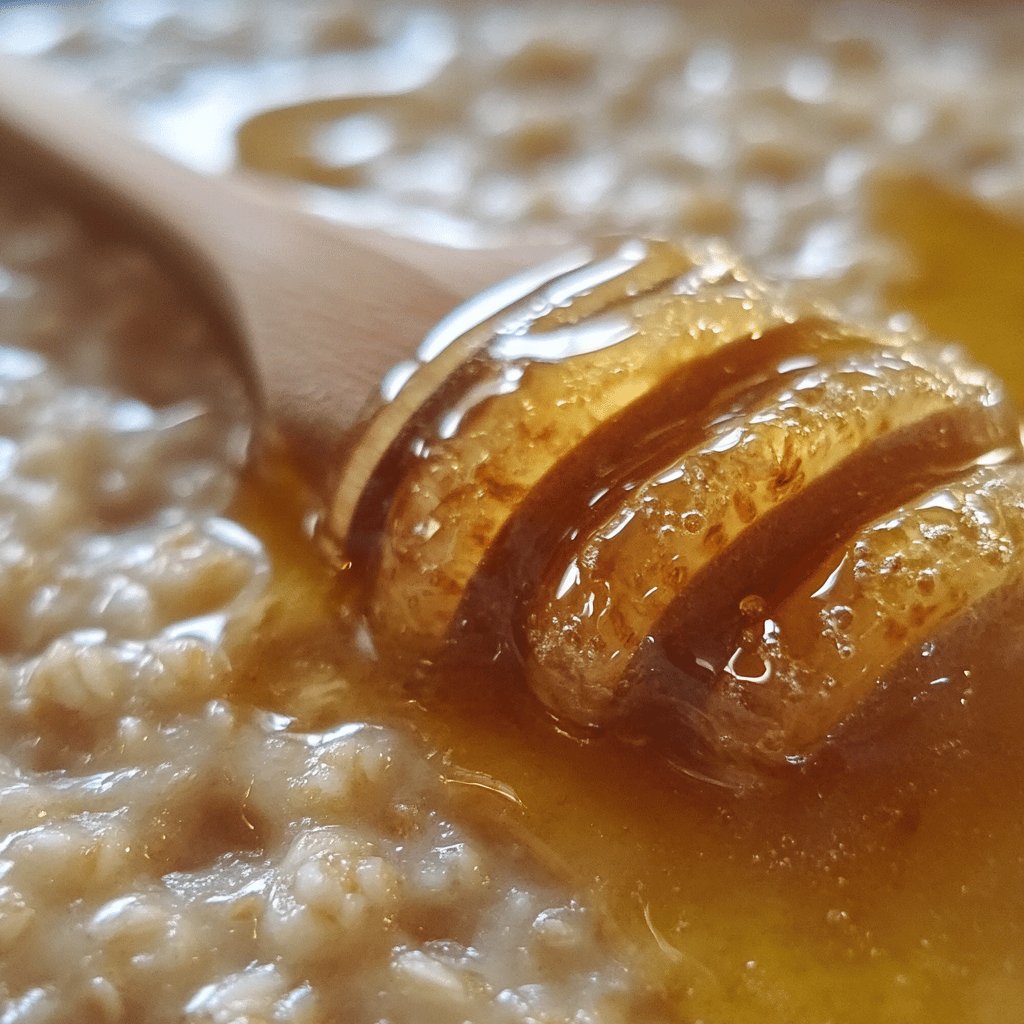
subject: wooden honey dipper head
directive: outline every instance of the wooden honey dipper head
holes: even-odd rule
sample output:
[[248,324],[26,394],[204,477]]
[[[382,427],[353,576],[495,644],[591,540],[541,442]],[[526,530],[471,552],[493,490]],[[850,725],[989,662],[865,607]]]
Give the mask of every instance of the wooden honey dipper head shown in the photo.
[[1019,583],[1024,527],[1024,474],[1017,421],[998,380],[954,346],[844,325],[818,308],[788,303],[717,248],[625,239],[566,256],[530,293],[399,371],[393,395],[367,423],[325,522],[365,584],[370,618],[381,649],[429,661],[476,656],[517,658],[533,691],[559,719],[585,728],[656,719],[707,760],[754,766],[803,762],[877,703],[885,689],[912,675],[922,653],[1006,610]]

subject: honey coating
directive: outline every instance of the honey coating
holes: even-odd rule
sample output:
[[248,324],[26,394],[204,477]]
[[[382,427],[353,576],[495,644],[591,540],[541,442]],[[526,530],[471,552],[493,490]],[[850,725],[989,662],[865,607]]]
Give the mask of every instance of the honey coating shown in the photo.
[[[713,657],[709,636],[697,624],[710,622],[709,604],[727,616],[753,588],[776,587],[794,562],[843,529],[843,519],[916,481],[914,475],[954,468],[998,445],[1014,445],[1016,426],[1012,412],[998,402],[995,381],[968,382],[952,362],[931,361],[927,349],[871,348],[845,359],[829,360],[826,340],[821,364],[780,375],[779,386],[746,408],[715,416],[696,446],[639,480],[629,478],[595,504],[600,523],[562,546],[574,552],[554,561],[538,588],[528,625],[532,684],[555,709],[585,724],[609,717],[629,676],[666,670],[642,667],[646,650],[671,633],[674,647],[688,648],[691,660]],[[902,479],[888,480],[878,467],[883,458],[893,464],[900,457],[923,461],[921,468],[900,465]],[[825,489],[841,494],[842,509]],[[849,467],[854,458],[867,464]]]
[[[637,722],[660,706],[676,727],[675,748],[716,777],[734,779],[733,764],[796,764],[815,754],[896,670],[907,672],[916,646],[1017,579],[1013,568],[986,572],[994,541],[981,547],[972,510],[990,505],[1002,516],[996,535],[1014,550],[1020,441],[1017,417],[995,376],[972,363],[962,350],[903,334],[847,328],[814,307],[789,304],[720,252],[625,240],[591,264],[556,278],[489,322],[467,364],[441,379],[383,465],[395,488],[362,516],[383,523],[376,549],[350,559],[368,591],[371,632],[379,649],[430,662],[508,657],[546,707],[570,728]],[[907,627],[894,626],[909,582],[897,569],[899,550],[878,556],[878,516],[906,518],[906,543],[927,546],[933,574],[917,580],[926,604],[910,605]],[[915,524],[923,495],[947,483],[947,503],[966,525],[954,558],[943,530]],[[842,574],[828,559],[846,543],[854,571],[850,603],[819,604],[826,580]],[[984,462],[988,476],[963,476]],[[409,380],[433,373],[428,361]]]
[[[854,533],[816,571],[757,620],[753,644],[732,651],[725,670],[718,673],[705,712],[711,730],[720,743],[742,748],[746,745],[775,756],[811,749],[887,679],[892,686],[907,685],[906,675],[920,688],[947,686],[959,667],[945,650],[951,638],[943,633],[956,627],[967,635],[967,643],[980,629],[985,615],[971,614],[987,604],[999,603],[994,617],[1013,621],[1019,608],[1021,574],[1024,569],[1024,465],[983,467],[890,512]],[[926,674],[913,679],[911,660]],[[897,661],[904,677],[889,671]]]
[[[621,418],[643,403],[654,422],[667,399],[666,384],[690,372],[697,353],[711,353],[748,334],[781,322],[785,317],[743,271],[716,260],[713,252],[689,252],[664,243],[626,241],[586,265],[557,278],[505,312],[474,356],[455,373],[437,383],[439,398],[415,415],[413,430],[402,437],[399,471],[385,465],[375,472],[398,477],[393,492],[385,496],[386,515],[370,508],[368,526],[356,519],[351,528],[356,535],[371,533],[379,520],[382,524],[370,599],[375,626],[385,638],[401,638],[402,649],[429,658],[452,629],[467,589],[487,555],[502,563],[527,555],[537,546],[533,538],[506,542],[511,518],[527,500],[543,515],[546,491],[578,490],[584,484],[574,476],[584,442],[612,466],[621,460],[620,446],[633,443],[621,429]],[[427,361],[405,387],[415,387],[420,375],[431,377],[436,368]]]

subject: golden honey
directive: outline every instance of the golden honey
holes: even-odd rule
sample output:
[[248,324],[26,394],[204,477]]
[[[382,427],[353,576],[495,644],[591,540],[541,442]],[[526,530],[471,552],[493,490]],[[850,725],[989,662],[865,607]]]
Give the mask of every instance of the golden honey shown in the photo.
[[[270,609],[241,680],[251,700],[314,724],[351,719],[384,720],[410,727],[439,752],[453,786],[470,783],[476,801],[522,828],[579,884],[588,886],[661,978],[680,1020],[1007,1020],[1024,997],[1022,875],[1020,806],[1024,776],[1017,740],[1024,711],[1016,664],[1020,627],[1007,617],[957,655],[959,674],[896,696],[867,741],[842,744],[788,778],[786,786],[733,791],[665,758],[662,747],[558,728],[513,673],[449,670],[444,678],[389,671],[352,638],[362,629],[359,612],[346,608],[345,588],[319,566],[300,528],[304,507],[268,517],[267,487],[280,494],[269,469],[249,480],[235,511],[266,542],[278,571]],[[967,220],[957,222],[976,275],[997,284],[988,296],[972,295],[980,310],[1014,301],[1009,287],[999,288],[1001,268],[1024,255],[1024,235],[1009,222],[998,222],[1005,244],[993,251]],[[941,326],[945,295],[919,283],[912,311]],[[877,202],[910,211],[926,197],[894,188]],[[936,193],[924,224],[940,225],[957,211]],[[929,251],[928,233],[910,231],[897,239],[911,251]],[[976,229],[987,233],[991,219],[978,216]]]

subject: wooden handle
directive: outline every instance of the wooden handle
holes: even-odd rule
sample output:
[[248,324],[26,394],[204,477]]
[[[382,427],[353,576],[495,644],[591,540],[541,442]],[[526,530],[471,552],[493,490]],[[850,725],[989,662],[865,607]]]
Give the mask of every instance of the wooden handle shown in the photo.
[[423,334],[461,299],[503,275],[534,252],[499,257],[447,249],[367,231],[343,228],[300,212],[273,183],[236,174],[208,179],[162,157],[133,136],[126,124],[66,82],[25,62],[6,58],[0,66],[0,155],[20,160],[73,188],[76,199],[114,211],[117,223],[135,225],[179,263],[216,303],[242,342],[256,390],[270,415],[305,463],[319,473],[333,461],[342,438],[388,368],[413,350]]

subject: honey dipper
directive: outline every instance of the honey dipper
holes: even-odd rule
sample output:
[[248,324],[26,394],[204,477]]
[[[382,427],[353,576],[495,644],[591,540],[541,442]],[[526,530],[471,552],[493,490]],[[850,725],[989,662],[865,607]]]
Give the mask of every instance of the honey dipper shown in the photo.
[[[321,222],[240,178],[204,179],[162,159],[85,101],[63,98],[38,72],[13,62],[0,69],[0,133],[6,153],[45,172],[69,175],[82,196],[129,216],[188,268],[227,315],[243,344],[266,415],[326,495],[322,529],[331,558],[363,581],[370,625],[382,646],[426,665],[460,657],[511,659],[555,717],[583,728],[654,719],[702,758],[758,766],[802,762],[870,714],[888,689],[921,675],[922,663],[1013,608],[1024,546],[1024,476],[1018,422],[997,380],[956,349],[900,334],[845,326],[817,307],[791,306],[717,247],[628,239],[568,251],[449,312],[453,303],[528,261],[527,254],[458,251]],[[355,426],[370,395],[372,412]]]

